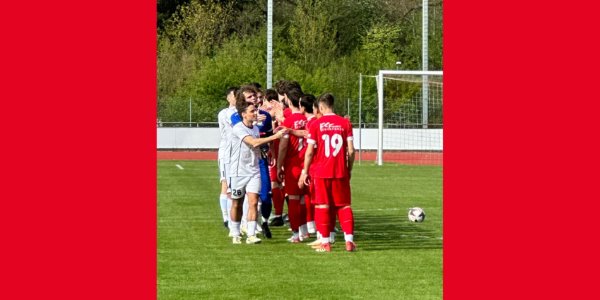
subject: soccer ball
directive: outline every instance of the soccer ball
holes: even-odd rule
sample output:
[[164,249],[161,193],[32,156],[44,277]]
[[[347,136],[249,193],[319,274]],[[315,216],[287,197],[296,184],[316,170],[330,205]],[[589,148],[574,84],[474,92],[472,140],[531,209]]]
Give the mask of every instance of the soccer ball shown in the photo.
[[408,213],[408,219],[412,222],[423,222],[423,221],[425,218],[425,213],[423,209],[418,207],[412,207],[414,208],[409,208]]

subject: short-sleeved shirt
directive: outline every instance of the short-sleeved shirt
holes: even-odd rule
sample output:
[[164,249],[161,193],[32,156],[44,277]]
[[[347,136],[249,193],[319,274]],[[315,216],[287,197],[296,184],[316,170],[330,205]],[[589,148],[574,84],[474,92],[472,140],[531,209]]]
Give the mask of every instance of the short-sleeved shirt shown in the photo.
[[[262,124],[258,123],[255,125],[259,128],[260,137],[268,137],[273,134],[272,119],[271,115],[267,112],[259,108],[259,114],[266,116],[266,119],[262,121]],[[236,125],[237,123],[242,121],[241,116],[236,112],[230,116],[232,125]],[[265,143],[260,146],[261,149],[266,152],[269,148],[269,144]]]
[[218,155],[218,159],[225,162],[229,162],[230,156],[231,146],[230,142],[232,126],[231,120],[231,116],[235,113],[235,107],[229,107],[220,111],[218,115],[218,119],[220,134],[220,139]]
[[[285,134],[283,138],[289,138],[288,145],[285,160],[284,166],[302,166],[304,159],[305,148],[303,144],[303,139],[291,134]],[[299,112],[295,112],[285,119],[282,125],[287,128],[295,130],[301,130],[305,129],[306,123],[306,118],[303,114]]]
[[240,176],[253,176],[260,173],[259,165],[260,151],[258,147],[255,148],[242,141],[245,137],[250,136],[257,138],[260,136],[258,127],[254,126],[251,128],[247,127],[243,122],[239,122],[232,128],[231,143],[231,159],[230,163],[229,176],[235,177]]
[[348,177],[347,158],[346,156],[348,147],[348,141],[353,141],[352,127],[350,121],[340,116],[333,114],[325,114],[314,122],[309,130],[308,143],[317,146],[314,159],[318,164],[315,168],[315,172],[311,175],[316,178],[343,178]]

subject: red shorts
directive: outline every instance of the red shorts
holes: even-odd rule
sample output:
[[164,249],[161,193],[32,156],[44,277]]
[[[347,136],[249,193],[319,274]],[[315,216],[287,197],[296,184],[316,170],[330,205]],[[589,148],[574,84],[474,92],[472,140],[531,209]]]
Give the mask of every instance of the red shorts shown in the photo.
[[284,168],[284,191],[289,195],[302,195],[306,193],[306,189],[300,189],[298,186],[298,182],[301,174],[302,168],[300,166]]
[[327,204],[331,206],[344,206],[351,205],[351,193],[349,179],[347,178],[313,178],[314,186],[313,203],[317,205],[322,204]]

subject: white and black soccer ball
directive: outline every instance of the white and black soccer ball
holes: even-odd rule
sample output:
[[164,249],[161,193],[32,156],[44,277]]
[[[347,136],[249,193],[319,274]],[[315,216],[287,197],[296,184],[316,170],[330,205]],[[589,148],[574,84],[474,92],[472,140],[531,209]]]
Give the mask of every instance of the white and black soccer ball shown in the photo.
[[423,222],[425,218],[425,213],[423,209],[419,207],[412,207],[414,208],[409,208],[408,213],[408,219],[412,222]]

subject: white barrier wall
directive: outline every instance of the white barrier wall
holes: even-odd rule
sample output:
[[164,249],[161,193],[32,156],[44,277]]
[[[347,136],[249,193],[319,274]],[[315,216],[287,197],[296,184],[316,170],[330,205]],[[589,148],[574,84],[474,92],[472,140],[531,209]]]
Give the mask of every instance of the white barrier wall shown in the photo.
[[[157,129],[157,149],[217,149],[219,144],[220,134],[218,128],[169,128],[161,127]],[[443,150],[443,129],[384,129],[384,149],[389,150]],[[378,129],[363,129],[353,128],[355,148],[366,150],[377,150],[378,134]]]

